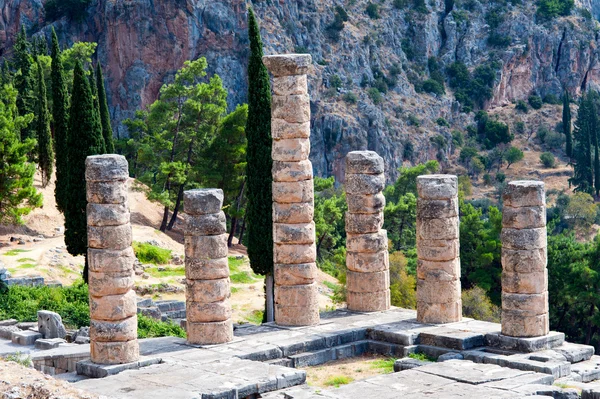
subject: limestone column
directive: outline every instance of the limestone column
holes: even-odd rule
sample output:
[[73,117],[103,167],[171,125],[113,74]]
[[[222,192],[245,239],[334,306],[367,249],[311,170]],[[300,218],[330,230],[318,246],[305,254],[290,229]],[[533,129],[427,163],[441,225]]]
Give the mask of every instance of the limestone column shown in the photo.
[[503,195],[503,206],[502,253],[501,257],[503,270],[502,275],[502,334],[515,337],[535,337],[547,335],[549,331],[549,316],[548,293],[546,218],[545,196],[544,183],[539,181],[515,181],[508,184]]
[[135,256],[131,246],[132,242],[127,184],[128,176],[128,164],[125,158],[119,155],[110,154],[106,155],[91,156],[86,159],[88,245],[90,322],[91,362],[102,364],[120,364],[134,362],[139,359],[139,348],[137,338],[137,310],[136,295],[133,290],[134,280],[134,272],[133,267]]
[[417,205],[417,251],[418,255],[417,274],[417,318],[419,322],[437,324],[461,321],[462,315],[459,246],[458,182],[457,177],[452,175],[427,175],[417,177],[418,200]]
[[355,151],[349,153],[346,158],[346,164],[345,185],[348,210],[346,214],[347,254],[346,260],[347,268],[347,301],[348,309],[358,311],[382,311],[390,308],[389,271],[389,259],[388,252],[387,231],[382,229],[384,220],[383,215],[385,200],[382,191],[385,186],[384,163],[382,158],[376,153],[372,151]]
[[273,75],[272,120],[273,195],[275,310],[275,322],[280,325],[301,326],[318,324],[320,319],[316,279],[316,251],[315,240],[313,170],[309,159],[310,147],[310,102],[307,85],[307,73],[311,63],[311,56],[304,54],[265,56],[263,62]]
[[186,325],[188,342],[195,344],[216,344],[230,342],[233,338],[233,327],[231,317],[230,288],[226,226],[226,218],[222,210],[224,196],[221,189],[198,189],[184,192],[184,207],[186,214],[184,233],[185,237],[185,258],[187,285],[186,296],[187,321]]

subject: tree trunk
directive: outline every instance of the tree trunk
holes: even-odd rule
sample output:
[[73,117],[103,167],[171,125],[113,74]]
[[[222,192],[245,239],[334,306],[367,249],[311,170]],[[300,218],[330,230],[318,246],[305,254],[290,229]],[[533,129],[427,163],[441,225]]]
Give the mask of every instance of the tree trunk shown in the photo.
[[592,322],[593,314],[595,309],[595,305],[591,304],[587,320],[589,321],[588,324],[586,336],[584,344],[589,345],[591,341],[592,336],[593,336],[592,332],[593,328],[593,320]]
[[266,305],[264,319],[266,322],[270,322],[274,321],[274,280],[273,275],[274,274],[270,273],[265,276],[265,307]]
[[167,227],[167,230],[172,230],[173,227],[177,219],[178,213],[181,203],[183,199],[184,189],[184,185],[182,184],[179,189],[177,198],[173,214],[169,223]]
[[228,247],[232,247],[233,243],[232,242],[234,237],[235,231],[237,227],[237,220],[239,220],[235,217],[234,217],[232,218],[231,219],[231,226],[229,235],[228,240],[228,244],[227,242]]
[[239,237],[238,243],[241,245],[243,240],[243,236],[245,232],[246,224],[246,220],[247,219],[243,218],[242,224]]
[[166,230],[168,220],[169,208],[170,207],[166,206],[164,208],[163,219],[159,230],[162,232],[165,232]]

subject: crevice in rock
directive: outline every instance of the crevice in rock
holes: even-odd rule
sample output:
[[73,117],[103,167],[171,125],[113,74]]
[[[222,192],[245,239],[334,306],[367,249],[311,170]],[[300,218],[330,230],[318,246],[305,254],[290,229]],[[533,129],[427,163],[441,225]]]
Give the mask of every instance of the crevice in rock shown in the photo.
[[558,47],[556,64],[555,65],[555,73],[558,72],[559,65],[561,60],[561,54],[563,43],[566,37],[566,31],[567,33],[566,27],[563,31],[562,37]]

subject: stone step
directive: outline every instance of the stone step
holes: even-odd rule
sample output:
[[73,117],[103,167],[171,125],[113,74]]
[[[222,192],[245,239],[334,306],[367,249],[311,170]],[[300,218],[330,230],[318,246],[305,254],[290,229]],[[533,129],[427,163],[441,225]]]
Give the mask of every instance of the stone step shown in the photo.
[[37,340],[43,338],[42,334],[34,331],[28,330],[18,331],[12,332],[11,337],[12,343],[20,345],[34,345]]
[[439,328],[426,331],[420,333],[418,342],[419,344],[462,351],[484,346],[485,344],[485,334],[444,327]]
[[600,379],[600,356],[593,356],[588,360],[572,364],[571,368],[571,372],[576,374],[581,377],[581,382],[589,382],[594,381]]
[[552,349],[563,355],[568,361],[572,363],[576,363],[588,360],[594,355],[595,349],[593,346],[564,342],[562,345]]
[[369,347],[370,341],[364,340],[361,341],[320,350],[306,352],[290,356],[289,357],[291,360],[294,368],[298,368],[310,366],[314,366],[326,363],[335,360],[359,356],[368,351],[369,351]]

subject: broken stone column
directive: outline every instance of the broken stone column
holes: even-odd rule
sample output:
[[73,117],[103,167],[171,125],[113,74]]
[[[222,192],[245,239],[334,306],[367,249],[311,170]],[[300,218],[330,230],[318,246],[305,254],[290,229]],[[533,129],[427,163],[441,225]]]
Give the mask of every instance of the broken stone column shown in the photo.
[[111,154],[107,155],[89,156],[86,161],[88,245],[90,321],[91,362],[101,364],[120,364],[134,362],[139,359],[139,348],[137,338],[137,312],[136,295],[133,290],[134,280],[134,272],[133,268],[135,257],[133,250],[127,187],[128,176],[128,164],[124,156]]
[[185,265],[187,282],[186,299],[186,319],[187,341],[194,344],[216,344],[230,342],[233,338],[233,326],[231,318],[230,288],[226,226],[226,218],[222,209],[224,196],[222,189],[198,189],[184,192],[184,207],[186,214],[184,233],[185,237]]
[[419,322],[437,324],[461,321],[462,315],[461,288],[460,279],[458,194],[458,180],[456,176],[450,175],[426,175],[417,177],[418,200],[417,205],[417,251],[418,255],[417,274],[417,318]]
[[273,75],[272,120],[272,135],[273,219],[275,299],[275,322],[280,325],[301,326],[318,324],[320,319],[316,278],[316,256],[314,214],[314,194],[312,165],[309,159],[310,147],[310,102],[307,85],[307,73],[312,61],[310,55],[304,54],[265,56],[263,62]]
[[503,195],[503,206],[502,253],[501,257],[503,270],[502,275],[502,334],[515,337],[535,337],[547,335],[549,331],[549,316],[548,293],[546,220],[545,194],[544,183],[539,181],[515,181],[508,184]]
[[348,309],[358,311],[382,311],[390,308],[389,271],[389,264],[387,231],[382,229],[384,220],[383,215],[385,200],[382,191],[385,186],[384,163],[382,158],[376,153],[372,151],[355,151],[349,153],[346,158],[345,186],[348,209],[346,216],[347,248],[347,277],[346,284]]

